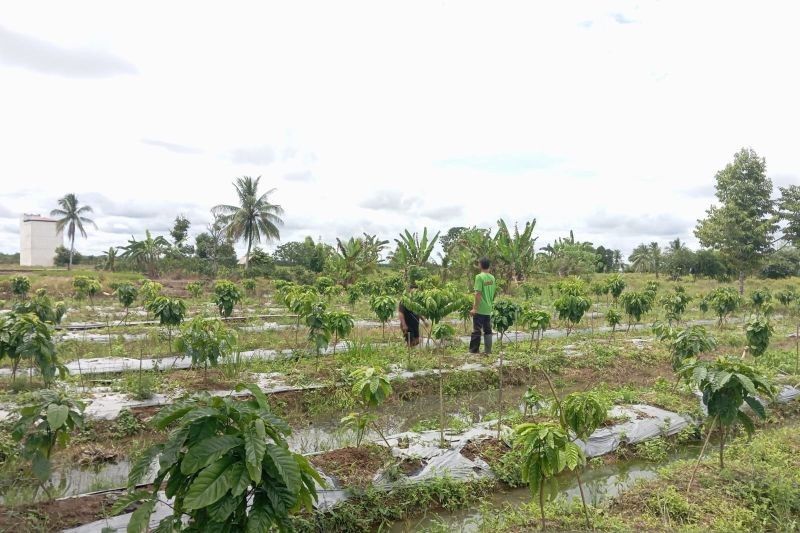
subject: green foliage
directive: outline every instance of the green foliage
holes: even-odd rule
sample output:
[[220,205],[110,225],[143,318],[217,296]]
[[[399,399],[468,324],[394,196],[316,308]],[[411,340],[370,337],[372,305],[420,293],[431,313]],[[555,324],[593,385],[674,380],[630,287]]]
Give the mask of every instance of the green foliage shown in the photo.
[[0,316],[0,360],[7,356],[12,362],[12,376],[16,377],[16,372],[22,359],[29,359],[32,365],[38,369],[46,385],[50,385],[55,378],[56,372],[59,372],[62,376],[66,374],[66,368],[58,362],[55,346],[52,340],[52,331],[50,326],[31,313],[19,314],[13,312]]
[[660,303],[666,313],[666,317],[669,322],[680,322],[680,321],[692,298],[687,294],[682,286],[675,286],[673,293],[662,296]]
[[432,327],[431,335],[435,340],[439,341],[440,345],[448,341],[452,340],[455,336],[456,332],[452,325],[445,323],[438,323]]
[[788,308],[792,303],[798,299],[798,295],[794,287],[788,287],[775,293],[778,300],[784,307]]
[[[151,491],[147,494],[131,492],[131,497],[144,500],[141,520],[131,524],[128,530],[144,531],[162,485],[167,498],[173,498],[173,515],[164,519],[159,527],[165,528],[187,515],[188,522],[183,531],[268,531],[274,526],[284,530],[290,529],[289,516],[303,507],[310,511],[316,498],[315,480],[321,484],[322,480],[304,456],[289,451],[286,437],[292,431],[285,422],[272,413],[264,395],[254,384],[236,389],[247,388],[253,395],[252,399],[242,402],[229,397],[213,397],[203,393],[164,408],[151,421],[157,429],[164,429],[177,422],[165,443],[155,445],[146,450],[131,468],[128,483],[131,488],[141,481],[153,459],[157,457],[160,467]],[[117,502],[114,511],[118,512],[130,502]]]
[[728,316],[740,307],[741,298],[734,288],[730,287],[717,287],[707,295],[707,300],[713,309],[715,314],[719,317],[719,323],[722,324],[727,316]]
[[[766,415],[764,407],[758,397],[759,393],[771,398],[773,394],[773,386],[751,366],[739,360],[720,357],[715,362],[693,361],[681,369],[680,374],[686,379],[695,383],[702,393],[702,400],[708,411],[708,415],[724,427],[730,428],[740,422],[749,436],[755,429],[754,423],[746,411],[741,408],[744,404],[748,405],[757,416],[763,419]],[[721,451],[724,444],[724,439],[721,443]]]
[[348,337],[354,328],[355,324],[353,316],[349,313],[342,311],[332,311],[327,313],[327,328],[329,332],[335,336],[335,343],[339,340]]
[[180,325],[184,318],[187,310],[185,302],[181,299],[164,296],[158,296],[147,304],[147,308],[159,321],[160,325],[172,328]]
[[139,289],[139,294],[142,300],[142,304],[146,307],[157,297],[161,295],[163,288],[162,284],[146,278],[142,283]]
[[217,306],[220,316],[225,317],[230,317],[233,311],[234,306],[242,301],[243,295],[239,287],[233,282],[226,280],[217,280],[214,286],[214,290],[213,303]]
[[19,298],[22,299],[26,298],[27,294],[30,290],[31,286],[30,279],[26,276],[18,275],[10,277],[10,284],[12,293]]
[[605,315],[606,322],[614,331],[618,325],[621,324],[623,317],[621,313],[617,309],[613,308],[609,308]]
[[745,322],[745,328],[748,350],[753,357],[758,357],[764,354],[769,344],[771,336],[774,332],[774,328],[766,317],[753,317]]
[[318,356],[320,351],[326,348],[330,342],[331,334],[329,327],[328,315],[325,303],[321,301],[315,300],[304,314],[305,322],[308,329],[308,337],[309,341],[315,348]]
[[190,357],[193,366],[205,365],[217,366],[220,360],[228,358],[237,350],[237,339],[236,332],[227,328],[220,319],[209,319],[202,317],[195,317],[182,326],[180,334],[176,340],[176,346],[179,351]]
[[375,295],[370,298],[369,303],[371,309],[376,315],[381,324],[385,324],[390,319],[397,309],[397,305],[396,301],[393,297],[386,295]]
[[377,419],[376,414],[365,412],[352,412],[340,419],[340,422],[344,428],[348,429],[354,432],[356,436],[355,447],[360,447],[364,437],[370,425],[375,423]]
[[706,328],[700,325],[695,325],[687,327],[679,331],[657,324],[653,327],[657,337],[661,340],[666,342],[672,356],[672,367],[676,372],[686,364],[688,359],[695,358],[701,354],[713,350],[717,345],[716,339],[707,332]]
[[88,297],[92,303],[94,296],[103,289],[100,283],[97,279],[86,276],[74,276],[72,286],[76,291],[76,298],[81,299]]
[[493,311],[491,317],[493,328],[502,334],[504,334],[514,323],[520,313],[520,306],[513,302],[508,300],[501,300],[494,303]]
[[585,297],[585,283],[576,277],[572,280],[563,281],[558,284],[558,289],[561,295],[552,303],[557,312],[559,319],[567,322],[567,327],[568,331],[574,327],[579,323],[583,316],[591,307],[591,301]]
[[623,277],[619,274],[615,274],[608,277],[606,281],[606,285],[615,303],[619,300],[618,299],[626,287],[626,283]]
[[379,370],[373,367],[362,367],[355,370],[350,374],[350,378],[354,380],[352,387],[353,394],[367,407],[376,407],[382,404],[391,393],[392,389],[391,384],[387,377],[379,372]]
[[187,283],[186,287],[187,293],[188,291],[192,298],[197,299],[201,297],[203,293],[204,288],[204,284],[199,281],[192,281]]
[[35,315],[43,322],[55,325],[60,323],[67,309],[65,303],[60,301],[54,303],[52,299],[48,296],[46,290],[42,288],[37,290],[34,296],[29,299],[15,303],[12,309],[15,313],[20,314],[31,313]]
[[561,415],[565,424],[578,438],[585,440],[606,420],[608,412],[612,404],[603,396],[592,392],[570,393],[561,402]]
[[751,292],[750,297],[750,302],[754,310],[759,314],[763,311],[764,307],[771,302],[772,298],[771,292],[766,288],[762,288]]
[[246,293],[253,294],[256,288],[256,283],[255,279],[249,278],[245,278],[247,279],[242,280],[241,284],[243,289]]
[[525,423],[519,425],[515,428],[514,447],[518,446],[523,450],[522,481],[529,485],[532,492],[542,490],[544,483],[565,470],[573,470],[584,464],[585,458],[582,451],[559,426],[549,423]]
[[123,283],[118,285],[115,291],[118,298],[119,302],[125,309],[129,309],[131,307],[138,297],[139,292],[136,286],[130,283]]
[[653,299],[652,293],[646,291],[638,292],[632,291],[621,294],[620,302],[628,318],[629,323],[636,323],[640,322],[642,317],[652,309]]
[[327,276],[318,276],[314,282],[314,286],[320,294],[324,294],[326,290],[336,285],[335,281],[331,278]]
[[33,474],[40,482],[45,483],[50,479],[51,466],[50,457],[55,446],[67,447],[71,430],[83,428],[83,403],[73,399],[64,393],[50,390],[41,390],[33,393],[30,400],[18,410],[19,418],[12,428],[12,437],[17,441],[22,443],[22,453],[25,458],[31,461]]
[[434,325],[438,323],[448,315],[460,308],[463,300],[458,293],[449,288],[431,288],[433,289],[419,290],[405,294],[402,299],[403,305],[408,309],[418,315],[430,319]]

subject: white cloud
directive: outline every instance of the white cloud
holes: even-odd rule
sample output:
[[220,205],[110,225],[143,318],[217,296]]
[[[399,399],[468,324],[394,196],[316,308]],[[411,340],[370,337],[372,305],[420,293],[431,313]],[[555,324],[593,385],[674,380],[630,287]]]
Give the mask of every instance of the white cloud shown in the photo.
[[[751,146],[765,157],[776,184],[798,183],[800,156],[795,145],[800,75],[791,67],[800,39],[794,28],[794,5],[761,3],[756,17],[751,6],[734,2],[591,1],[543,4],[511,0],[488,11],[482,2],[433,3],[420,0],[394,4],[364,1],[340,3],[266,3],[226,5],[222,10],[194,2],[112,5],[105,2],[18,4],[4,12],[0,50],[1,175],[5,183],[0,204],[11,213],[50,211],[58,197],[70,191],[96,207],[99,230],[78,245],[89,252],[124,243],[125,232],[170,227],[177,213],[185,212],[199,232],[212,205],[235,202],[231,181],[242,174],[261,175],[264,188],[278,187],[273,199],[285,208],[284,240],[310,235],[328,240],[366,231],[391,239],[404,228],[446,230],[450,225],[493,226],[500,216],[511,222],[537,218],[541,245],[574,229],[577,237],[628,250],[643,240],[679,238],[695,243],[690,229],[713,200],[713,177],[741,146]],[[6,229],[0,233],[0,251],[16,251],[19,237]]]

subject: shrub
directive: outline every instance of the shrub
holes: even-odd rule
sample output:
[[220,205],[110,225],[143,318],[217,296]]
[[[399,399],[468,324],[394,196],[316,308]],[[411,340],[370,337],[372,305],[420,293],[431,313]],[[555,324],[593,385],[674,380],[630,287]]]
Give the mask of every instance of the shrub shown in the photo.
[[238,286],[232,282],[227,280],[220,280],[215,283],[213,301],[217,306],[221,317],[230,317],[236,304],[240,303],[243,297],[242,293]]

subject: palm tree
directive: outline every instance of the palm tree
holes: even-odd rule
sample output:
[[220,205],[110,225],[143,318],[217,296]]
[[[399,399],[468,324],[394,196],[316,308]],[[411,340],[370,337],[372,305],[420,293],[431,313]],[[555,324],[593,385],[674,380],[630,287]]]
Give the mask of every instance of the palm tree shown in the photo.
[[219,204],[212,209],[212,214],[219,217],[230,237],[235,240],[244,239],[247,243],[247,250],[245,258],[245,268],[249,268],[249,258],[253,243],[261,242],[262,237],[268,239],[280,239],[278,225],[282,225],[283,221],[279,215],[283,214],[283,210],[279,205],[271,204],[268,198],[276,189],[272,189],[261,195],[257,194],[260,176],[254,179],[247,176],[237,178],[233,183],[239,199],[239,206]]
[[658,243],[654,241],[650,243],[649,247],[650,257],[653,269],[655,272],[657,280],[661,269],[662,255],[661,249]]
[[93,220],[81,215],[94,212],[92,207],[87,205],[79,207],[78,199],[75,194],[70,193],[57,200],[60,208],[52,210],[50,214],[52,216],[60,217],[57,222],[57,231],[63,231],[66,226],[67,234],[70,241],[70,250],[68,268],[70,271],[73,261],[75,233],[76,227],[83,238],[87,238],[87,234],[84,228],[84,224],[89,224],[97,230],[97,227]]
[[631,269],[636,272],[646,272],[650,270],[652,263],[650,249],[646,244],[639,244],[632,252],[628,259],[631,265]]
[[121,258],[130,260],[147,270],[149,277],[153,278],[157,276],[157,263],[169,250],[171,246],[169,242],[162,236],[158,236],[153,238],[150,231],[146,230],[145,239],[137,241],[132,235],[128,245],[119,248],[123,250]]

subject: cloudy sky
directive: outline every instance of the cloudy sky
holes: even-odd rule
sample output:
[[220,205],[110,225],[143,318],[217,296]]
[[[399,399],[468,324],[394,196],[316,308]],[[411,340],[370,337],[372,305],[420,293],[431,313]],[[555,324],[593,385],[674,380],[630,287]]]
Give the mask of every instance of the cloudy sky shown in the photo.
[[775,185],[800,183],[800,158],[796,129],[800,118],[796,18],[799,9],[793,2],[588,2],[346,1],[333,2],[14,2],[0,9],[0,252],[18,252],[20,213],[49,213],[59,196],[71,192],[95,208],[98,229],[76,244],[81,252],[95,253],[149,230],[165,234],[178,212],[190,218],[194,234],[210,220],[209,207],[235,201],[231,180],[240,175],[262,176],[263,186],[277,189],[272,199],[285,209],[284,242],[308,235],[325,240],[367,232],[391,238],[402,229],[446,229],[455,225],[493,226],[500,216],[510,222],[536,218],[541,245],[574,229],[577,238],[628,251],[639,242],[680,237],[695,244],[691,229],[713,200],[713,176],[741,146],[751,146],[764,156]]

